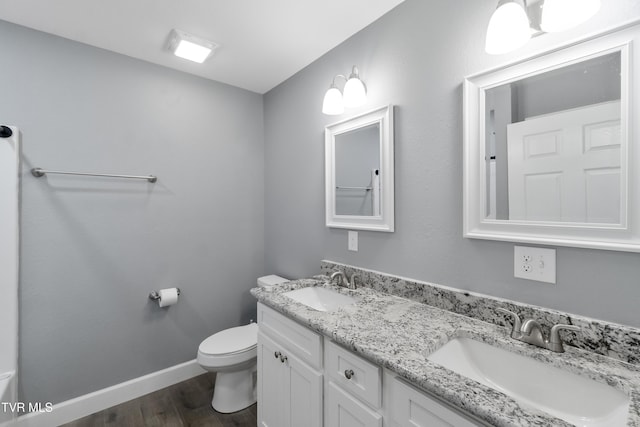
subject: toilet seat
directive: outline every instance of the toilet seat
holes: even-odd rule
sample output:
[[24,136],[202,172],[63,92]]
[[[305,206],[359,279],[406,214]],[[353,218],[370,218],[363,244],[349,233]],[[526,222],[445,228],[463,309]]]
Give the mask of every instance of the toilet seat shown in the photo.
[[256,347],[257,345],[257,339],[258,327],[256,323],[252,323],[244,326],[230,328],[219,332],[210,336],[201,343],[199,347],[199,352],[210,355],[226,355],[244,352]]
[[257,324],[253,323],[248,325],[227,329],[210,336],[201,343],[198,350],[197,361],[203,366],[210,368],[228,368],[254,360],[257,356],[257,335],[258,329]]

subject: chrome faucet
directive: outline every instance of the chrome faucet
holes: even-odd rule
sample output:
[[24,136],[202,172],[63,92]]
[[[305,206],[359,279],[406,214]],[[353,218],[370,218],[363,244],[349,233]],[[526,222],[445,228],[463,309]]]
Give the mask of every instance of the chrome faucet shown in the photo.
[[356,278],[362,285],[362,279],[359,273],[353,273],[350,280],[350,288],[352,289],[356,289],[357,286],[356,282]]
[[332,273],[330,277],[330,281],[332,284],[337,277],[336,284],[339,286],[349,286],[349,282],[344,272],[340,271],[335,271],[337,272]]
[[514,312],[501,308],[497,308],[497,311],[510,315],[513,319],[513,325],[511,333],[511,337],[514,339],[559,353],[564,352],[564,348],[562,339],[559,333],[560,330],[567,330],[578,331],[581,329],[575,325],[561,324],[556,324],[551,329],[550,335],[548,341],[544,336],[540,325],[535,319],[525,319],[523,323],[519,316]]
[[339,286],[343,286],[349,289],[356,289],[355,278],[361,278],[357,274],[353,274],[350,282],[347,277],[345,273],[341,271],[337,271],[332,273],[330,277],[330,283],[333,283],[337,277],[336,284]]

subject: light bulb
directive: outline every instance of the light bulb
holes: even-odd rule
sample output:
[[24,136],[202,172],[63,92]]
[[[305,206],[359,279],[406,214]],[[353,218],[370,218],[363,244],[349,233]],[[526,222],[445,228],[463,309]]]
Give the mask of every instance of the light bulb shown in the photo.
[[217,44],[177,29],[173,29],[171,32],[167,48],[177,56],[185,59],[199,63],[202,63],[211,56],[218,46]]
[[584,22],[594,15],[599,9],[601,4],[601,0],[545,0],[542,10],[541,29],[546,32],[558,32],[570,29]]
[[347,107],[357,107],[363,105],[366,101],[367,97],[366,94],[366,90],[363,82],[359,78],[358,69],[354,66],[351,74],[345,85],[344,90],[344,105]]
[[179,57],[195,62],[202,63],[209,57],[212,52],[210,48],[196,44],[186,40],[181,40],[175,50],[174,54]]
[[487,53],[496,55],[510,52],[519,48],[525,44],[531,37],[531,31],[527,14],[521,1],[513,0],[502,4],[495,10],[490,20],[487,30],[485,49]]
[[325,94],[323,102],[322,112],[327,115],[338,115],[343,113],[344,111],[343,97],[341,93],[338,88],[333,85],[329,89]]

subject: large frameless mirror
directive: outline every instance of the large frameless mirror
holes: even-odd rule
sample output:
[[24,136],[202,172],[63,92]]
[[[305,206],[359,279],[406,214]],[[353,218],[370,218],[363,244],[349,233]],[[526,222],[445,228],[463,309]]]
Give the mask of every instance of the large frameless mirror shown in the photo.
[[630,82],[634,59],[632,39],[640,35],[637,25],[502,68],[470,77],[465,80],[465,128],[464,237],[620,250],[640,251],[640,239],[638,215],[638,187],[633,179],[640,165],[637,150],[629,136],[636,125],[629,120],[631,101],[639,99]]
[[373,111],[326,127],[325,136],[326,226],[331,227],[394,232],[393,143],[392,106],[386,106]]

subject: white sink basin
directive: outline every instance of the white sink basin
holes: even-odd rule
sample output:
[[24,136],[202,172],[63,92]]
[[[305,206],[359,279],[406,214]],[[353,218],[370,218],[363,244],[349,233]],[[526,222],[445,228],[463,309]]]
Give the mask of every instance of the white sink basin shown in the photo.
[[626,426],[629,407],[629,397],[621,391],[606,385],[523,356],[477,341],[465,338],[457,338],[450,341],[429,356],[429,360],[457,373],[506,394],[523,405],[535,408],[578,426]]
[[318,311],[328,312],[333,311],[343,306],[349,305],[358,302],[358,299],[347,295],[342,294],[327,288],[319,287],[308,287],[283,293],[284,295],[294,300]]

